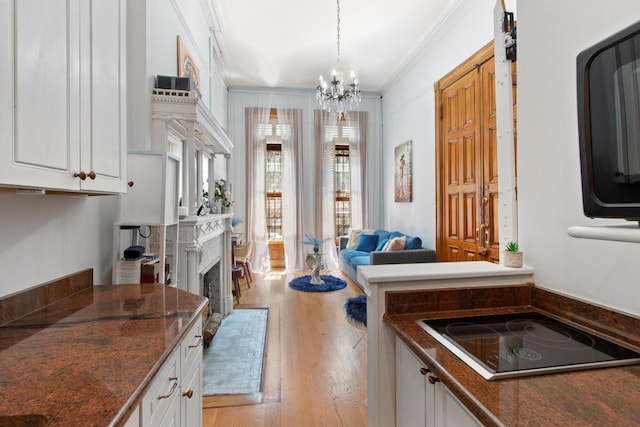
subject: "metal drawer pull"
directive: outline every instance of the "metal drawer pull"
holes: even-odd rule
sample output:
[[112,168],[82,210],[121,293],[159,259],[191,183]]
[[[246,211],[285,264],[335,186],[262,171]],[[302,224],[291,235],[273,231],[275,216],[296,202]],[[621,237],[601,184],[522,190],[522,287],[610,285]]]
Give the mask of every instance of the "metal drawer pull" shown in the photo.
[[438,378],[434,376],[430,376],[429,375],[428,380],[430,384],[434,384],[438,382],[440,382],[439,378]]
[[173,393],[177,387],[178,383],[178,378],[176,377],[172,377],[168,379],[174,382],[168,394],[159,396],[158,399],[159,400],[167,398],[169,398]]
[[183,393],[182,395],[188,397],[186,398],[191,399],[193,395],[193,390],[189,389],[191,390],[187,390],[189,391]]
[[189,345],[189,348],[196,348],[201,346],[203,340],[202,335],[197,335],[194,337],[198,338],[198,339],[197,343],[193,345]]

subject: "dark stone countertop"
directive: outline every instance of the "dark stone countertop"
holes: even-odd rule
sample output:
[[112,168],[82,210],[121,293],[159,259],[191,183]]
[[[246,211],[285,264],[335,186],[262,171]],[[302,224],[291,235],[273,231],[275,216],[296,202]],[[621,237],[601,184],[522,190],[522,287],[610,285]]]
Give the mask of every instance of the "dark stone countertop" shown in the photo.
[[[640,319],[595,306],[531,286],[515,286],[507,292],[499,288],[396,292],[387,294],[387,313],[384,317],[384,323],[389,326],[478,419],[486,426],[640,426],[640,365],[597,369],[488,381],[483,378],[417,325],[416,320],[427,318],[439,318],[513,312],[536,311],[556,316],[602,334],[606,331],[609,338],[625,343],[637,350]],[[507,303],[509,299],[515,300],[514,304]]]
[[92,286],[67,296],[39,309],[0,326],[0,416],[38,414],[47,416],[48,426],[110,426],[123,424],[138,403],[151,379],[207,305],[208,299],[168,286],[156,284]]

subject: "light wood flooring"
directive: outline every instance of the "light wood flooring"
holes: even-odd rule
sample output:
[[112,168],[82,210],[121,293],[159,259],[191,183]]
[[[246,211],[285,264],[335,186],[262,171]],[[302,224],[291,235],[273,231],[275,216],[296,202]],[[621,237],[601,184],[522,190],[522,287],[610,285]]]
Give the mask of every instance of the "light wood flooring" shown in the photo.
[[261,392],[249,395],[221,396],[203,396],[203,427],[294,426],[344,426],[353,427],[366,426],[366,337],[358,343],[364,332],[346,322],[343,306],[346,298],[361,294],[361,289],[338,271],[330,273],[346,280],[348,285],[342,290],[322,293],[302,292],[289,288],[288,283],[293,277],[309,273],[286,274],[280,270],[264,275],[255,274],[250,290],[242,279],[240,304],[236,308],[269,307],[268,329]]

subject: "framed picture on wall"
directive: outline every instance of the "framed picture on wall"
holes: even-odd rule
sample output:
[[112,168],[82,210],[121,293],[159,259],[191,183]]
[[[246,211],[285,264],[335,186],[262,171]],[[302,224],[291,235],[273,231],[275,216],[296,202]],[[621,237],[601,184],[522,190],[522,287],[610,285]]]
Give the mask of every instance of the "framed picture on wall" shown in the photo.
[[199,69],[196,64],[193,58],[182,41],[179,35],[177,37],[178,67],[178,77],[191,77],[194,81],[197,88],[200,89],[200,76]]
[[394,188],[395,202],[412,202],[412,142],[411,140],[395,147],[394,152],[395,165]]

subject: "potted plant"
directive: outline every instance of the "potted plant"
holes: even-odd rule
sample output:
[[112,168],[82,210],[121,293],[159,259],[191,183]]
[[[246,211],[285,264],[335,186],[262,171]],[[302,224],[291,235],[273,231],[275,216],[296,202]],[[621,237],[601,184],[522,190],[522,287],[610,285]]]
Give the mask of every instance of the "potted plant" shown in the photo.
[[504,253],[504,265],[508,267],[520,268],[523,264],[523,255],[520,250],[518,242],[514,241],[510,241],[506,243]]

